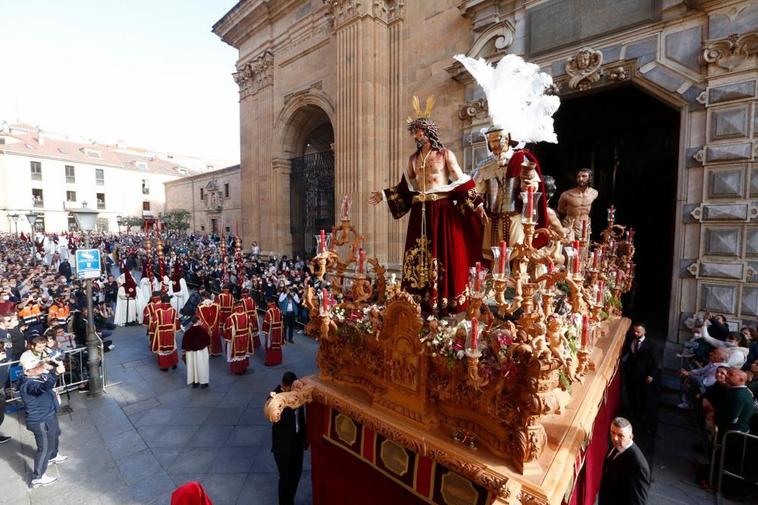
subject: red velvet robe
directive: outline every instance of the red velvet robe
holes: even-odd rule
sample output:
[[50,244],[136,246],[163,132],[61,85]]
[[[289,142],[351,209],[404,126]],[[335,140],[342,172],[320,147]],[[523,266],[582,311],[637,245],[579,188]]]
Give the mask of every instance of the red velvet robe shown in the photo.
[[[405,247],[402,276],[402,289],[411,294],[421,303],[425,311],[441,315],[460,312],[465,309],[465,298],[468,282],[469,268],[482,261],[481,247],[483,236],[483,224],[474,211],[483,200],[476,192],[474,181],[470,179],[447,192],[434,194],[443,197],[434,201],[414,202],[414,197],[420,194],[411,189],[404,174],[397,186],[384,190],[384,195],[393,217],[398,220],[410,211]],[[422,238],[422,206],[425,206],[426,244]],[[428,273],[425,279],[421,274],[425,265]]]
[[[547,194],[545,189],[544,180],[539,163],[535,155],[525,148],[514,152],[507,166],[506,175],[507,178],[520,176],[522,163],[525,158],[535,163],[535,172],[539,175],[540,179],[539,187],[538,191],[542,193],[537,205],[538,219],[536,229],[548,228],[547,200]],[[540,248],[548,244],[547,236],[541,235],[534,239],[533,247]],[[515,206],[517,211],[521,212],[523,205],[521,201],[520,194],[517,196]]]
[[254,348],[257,349],[260,347],[259,329],[257,314],[256,302],[248,295],[242,295],[241,302],[243,303],[250,325],[250,329],[253,340]]
[[150,326],[152,330],[151,337],[151,349],[153,353],[157,354],[159,368],[165,369],[174,366],[178,364],[178,355],[176,349],[176,331],[180,329],[180,323],[178,319],[176,310],[169,304],[161,304],[156,310]]
[[253,354],[254,350],[250,330],[250,325],[247,315],[243,309],[236,309],[227,319],[225,326],[224,336],[227,346],[227,351],[226,353],[231,372],[235,374],[243,374],[249,365],[249,360],[248,356]]
[[219,319],[220,323],[220,328],[222,334],[225,330],[224,326],[229,316],[232,312],[234,307],[234,296],[230,293],[228,289],[224,289],[218,296],[217,299],[220,309]]
[[282,348],[283,340],[282,317],[280,309],[274,304],[270,303],[264,317],[263,326],[262,330],[266,337],[265,348],[265,360],[264,364],[267,366],[279,365],[282,361]]
[[220,308],[218,303],[214,302],[206,305],[203,304],[199,305],[196,311],[196,315],[203,325],[208,331],[210,335],[211,341],[209,353],[212,356],[217,356],[222,354],[220,314]]

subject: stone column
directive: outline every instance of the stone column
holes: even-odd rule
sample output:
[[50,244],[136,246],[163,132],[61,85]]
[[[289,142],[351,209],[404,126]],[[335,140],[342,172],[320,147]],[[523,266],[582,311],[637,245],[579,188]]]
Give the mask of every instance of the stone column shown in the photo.
[[277,240],[276,227],[281,224],[276,220],[271,220],[270,216],[279,216],[280,212],[273,207],[280,203],[275,197],[271,163],[271,144],[274,119],[273,108],[273,52],[266,50],[248,62],[238,65],[238,70],[233,77],[240,87],[241,160],[240,181],[240,196],[241,206],[255,211],[241,216],[240,231],[244,246],[248,246],[254,240],[258,241],[262,250],[273,250],[279,253],[281,245]]
[[393,118],[393,111],[397,112],[399,73],[399,52],[392,53],[392,40],[400,40],[396,1],[363,2],[356,0],[332,0],[327,2],[332,16],[337,50],[337,73],[338,89],[336,103],[335,146],[335,199],[339,202],[344,194],[350,194],[353,202],[353,222],[366,237],[366,249],[385,263],[388,259],[388,243],[390,239],[390,215],[384,206],[373,208],[368,203],[369,193],[397,183],[399,171],[396,167],[397,143],[391,144],[396,137],[397,116]]

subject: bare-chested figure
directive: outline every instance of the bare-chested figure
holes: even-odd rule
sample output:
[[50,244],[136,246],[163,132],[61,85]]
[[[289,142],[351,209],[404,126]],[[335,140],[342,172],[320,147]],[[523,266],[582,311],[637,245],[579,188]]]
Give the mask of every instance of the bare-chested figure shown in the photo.
[[[598,192],[594,188],[590,187],[591,179],[591,170],[587,168],[580,168],[576,174],[576,186],[564,192],[560,195],[557,207],[558,213],[564,216],[564,226],[572,230],[576,240],[589,240],[591,228],[590,213],[592,203],[598,198]],[[582,237],[582,222],[586,223],[585,237]]]
[[416,151],[410,158],[400,182],[394,187],[372,193],[368,202],[375,205],[382,201],[386,201],[393,216],[398,219],[410,211],[403,266],[402,289],[417,297],[425,310],[443,315],[463,310],[469,268],[481,259],[482,224],[487,218],[480,198],[476,192],[473,180],[461,170],[454,154],[439,141],[437,125],[427,117],[420,117],[409,123],[408,128],[416,144]]

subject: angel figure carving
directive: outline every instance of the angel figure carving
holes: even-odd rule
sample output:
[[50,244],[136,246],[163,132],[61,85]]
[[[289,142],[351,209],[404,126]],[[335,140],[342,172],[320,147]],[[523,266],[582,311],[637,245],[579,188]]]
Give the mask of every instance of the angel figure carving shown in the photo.
[[593,83],[597,82],[601,78],[602,74],[600,70],[603,60],[603,55],[601,51],[592,49],[588,46],[579,50],[576,55],[568,59],[566,65],[566,73],[570,76],[569,85],[570,88],[582,91],[590,89]]

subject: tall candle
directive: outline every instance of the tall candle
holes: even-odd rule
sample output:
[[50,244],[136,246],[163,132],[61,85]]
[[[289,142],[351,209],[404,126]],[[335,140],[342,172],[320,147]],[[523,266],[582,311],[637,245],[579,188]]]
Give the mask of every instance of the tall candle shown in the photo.
[[598,306],[603,304],[604,292],[604,281],[599,281],[596,304],[597,302]]
[[503,239],[500,243],[500,248],[499,269],[499,273],[503,275],[505,274],[505,268],[506,256],[507,250],[506,243]]
[[548,261],[547,266],[547,272],[548,274],[552,274],[554,269],[554,264],[552,261]]
[[613,225],[615,220],[615,208],[612,204],[608,209],[608,221],[609,225]]
[[527,219],[531,220],[533,215],[533,205],[534,189],[531,185],[527,189]]
[[478,321],[475,317],[471,322],[472,326],[471,327],[471,349],[476,350],[478,349]]
[[321,229],[320,232],[320,251],[321,253],[325,252],[326,248],[326,239],[325,230]]
[[364,273],[365,263],[366,251],[362,248],[360,249],[359,250],[359,273]]
[[475,266],[475,291],[478,291],[477,292],[481,290],[481,282],[480,278],[481,270],[481,263],[476,261]]
[[633,242],[635,231],[633,228],[629,228],[627,231],[627,241],[631,242],[629,243]]
[[623,272],[619,267],[616,271],[616,288],[619,289],[621,288],[621,284],[623,280]]
[[584,348],[588,346],[589,334],[589,320],[587,315],[583,315],[582,320],[581,346]]
[[576,252],[573,259],[573,270],[576,275],[580,272],[580,257],[581,253],[578,240],[574,240],[572,245]]
[[322,290],[322,307],[324,311],[328,311],[328,298],[327,291],[324,287]]
[[596,248],[593,252],[593,269],[598,269],[599,265],[599,260],[600,252],[598,248]]

